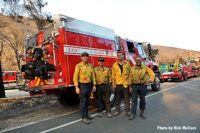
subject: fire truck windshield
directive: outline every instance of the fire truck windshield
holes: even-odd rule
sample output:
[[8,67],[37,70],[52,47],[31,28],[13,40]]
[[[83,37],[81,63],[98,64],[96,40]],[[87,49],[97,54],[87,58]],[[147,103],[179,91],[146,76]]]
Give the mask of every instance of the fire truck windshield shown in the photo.
[[6,74],[5,72],[2,72],[2,73],[3,78]]
[[146,55],[142,46],[143,45],[138,45],[138,51],[140,56],[144,58],[146,58]]

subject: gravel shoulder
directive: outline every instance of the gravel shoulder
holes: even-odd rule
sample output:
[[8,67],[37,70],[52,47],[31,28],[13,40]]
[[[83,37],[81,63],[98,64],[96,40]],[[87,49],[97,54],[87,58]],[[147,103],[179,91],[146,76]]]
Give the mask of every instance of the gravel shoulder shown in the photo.
[[78,110],[78,106],[65,106],[61,105],[56,96],[39,96],[35,97],[23,96],[24,97],[6,98],[0,99],[0,131],[7,130],[34,123],[41,121],[46,120],[53,118],[70,114]]

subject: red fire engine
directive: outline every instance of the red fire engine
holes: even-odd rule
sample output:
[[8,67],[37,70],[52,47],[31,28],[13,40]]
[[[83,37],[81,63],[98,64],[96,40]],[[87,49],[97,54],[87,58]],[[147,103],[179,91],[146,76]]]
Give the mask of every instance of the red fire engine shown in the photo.
[[[90,54],[89,61],[92,65],[97,67],[98,57],[105,57],[105,66],[111,68],[113,63],[116,61],[116,53],[117,49],[122,49],[125,54],[125,58],[129,60],[133,64],[135,64],[134,58],[139,55],[141,55],[148,66],[149,65],[156,73],[158,70],[158,66],[147,58],[141,43],[130,40],[123,39],[120,37],[115,35],[113,30],[108,28],[103,27],[90,23],[69,17],[63,15],[59,15],[54,19],[54,23],[46,27],[41,31],[34,35],[28,38],[26,42],[26,65],[22,66],[22,70],[25,74],[26,84],[26,88],[30,93],[31,95],[56,94],[61,94],[62,96],[71,98],[75,96],[73,82],[73,76],[75,65],[80,62],[80,54],[83,52],[87,52]],[[153,90],[159,90],[160,86],[159,80],[160,79],[156,78],[155,82],[152,86]]]
[[174,66],[172,63],[171,65],[171,67],[173,69],[168,72],[163,73],[160,78],[162,82],[169,80],[167,79],[175,80],[184,81],[188,79],[189,78],[198,76],[198,69],[190,64],[184,65],[183,67],[180,63],[179,65],[179,57],[177,57],[175,61],[175,62]]
[[3,71],[2,74],[3,82],[6,83],[13,83],[17,81],[17,71]]

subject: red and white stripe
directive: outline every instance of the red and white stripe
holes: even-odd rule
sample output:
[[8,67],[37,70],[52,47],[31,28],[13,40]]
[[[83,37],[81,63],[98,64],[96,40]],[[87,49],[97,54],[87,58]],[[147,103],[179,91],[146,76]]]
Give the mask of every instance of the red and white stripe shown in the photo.
[[69,45],[65,45],[64,48],[64,54],[67,55],[79,55],[84,52],[86,52],[90,55],[95,56],[104,56],[116,58],[116,51],[112,50],[108,50],[95,48],[84,47]]

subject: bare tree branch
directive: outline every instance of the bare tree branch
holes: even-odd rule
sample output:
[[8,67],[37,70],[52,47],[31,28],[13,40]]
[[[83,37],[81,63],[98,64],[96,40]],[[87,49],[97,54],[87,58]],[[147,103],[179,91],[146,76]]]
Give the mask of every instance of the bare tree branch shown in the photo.
[[0,30],[0,40],[2,40],[6,44],[13,50],[15,54],[18,67],[19,71],[20,69],[20,60],[19,56],[21,52],[24,52],[19,50],[23,50],[23,44],[24,36],[25,36],[23,31],[22,31],[16,27],[13,27],[11,26],[5,30],[6,29],[2,28]]
[[0,0],[1,6],[0,6],[3,12],[2,13],[2,14],[7,15],[14,17],[19,16],[23,16],[23,7],[20,3],[19,4],[20,0]]
[[37,26],[38,30],[42,30],[44,26],[50,22],[52,22],[51,19],[51,15],[48,14],[44,12],[42,12],[42,10],[47,4],[47,2],[43,2],[43,0],[24,0],[24,6],[30,17],[33,18]]

